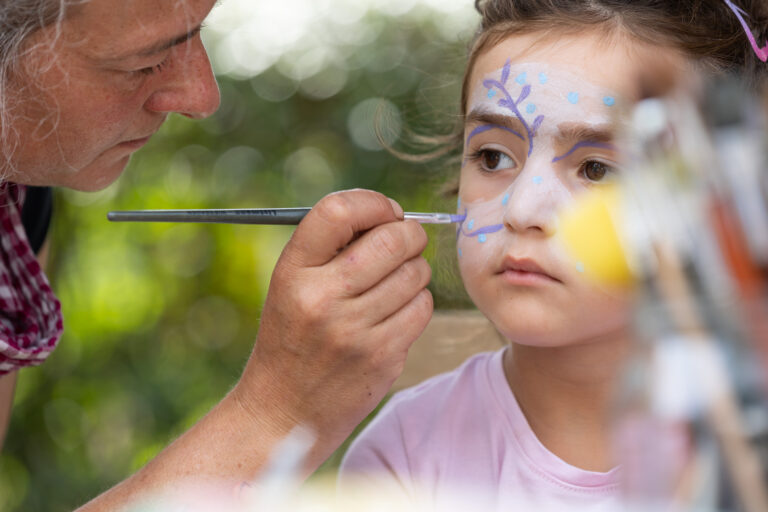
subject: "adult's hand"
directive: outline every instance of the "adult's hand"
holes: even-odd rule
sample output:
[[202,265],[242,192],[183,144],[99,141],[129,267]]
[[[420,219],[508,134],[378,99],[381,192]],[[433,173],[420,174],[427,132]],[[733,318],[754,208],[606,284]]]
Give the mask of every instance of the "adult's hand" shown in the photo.
[[422,227],[414,222],[402,221],[402,208],[377,192],[351,191],[332,194],[320,201],[299,225],[280,258],[272,278],[255,347],[238,385],[209,413],[133,476],[80,508],[82,512],[114,511],[144,499],[190,500],[190,489],[205,496],[205,485],[231,499],[239,485],[258,478],[279,442],[296,426],[309,427],[318,436],[303,469],[306,476],[324,461],[383,397],[403,368],[408,348],[425,327],[432,313],[432,295],[425,289],[432,271],[420,255],[428,241]]
[[[280,257],[271,281],[254,350],[234,395],[262,421],[272,422],[271,428],[286,428],[298,424],[312,428],[319,437],[314,456],[319,464],[380,401],[401,372],[410,346],[427,325],[432,313],[432,296],[426,288],[432,270],[421,255],[428,241],[422,226],[412,221],[401,221],[403,212],[398,204],[375,191],[355,190],[331,194],[320,201],[300,224]],[[274,412],[264,419],[264,411],[271,407]]]

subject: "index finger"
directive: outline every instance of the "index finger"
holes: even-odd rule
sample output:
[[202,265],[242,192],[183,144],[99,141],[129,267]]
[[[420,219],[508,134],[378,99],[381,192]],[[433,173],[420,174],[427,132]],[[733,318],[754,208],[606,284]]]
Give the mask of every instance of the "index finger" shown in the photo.
[[305,267],[322,265],[330,261],[359,234],[381,224],[403,219],[403,210],[396,202],[377,192],[366,190],[350,190],[330,194],[319,201],[301,222],[294,233],[286,249],[293,263]]

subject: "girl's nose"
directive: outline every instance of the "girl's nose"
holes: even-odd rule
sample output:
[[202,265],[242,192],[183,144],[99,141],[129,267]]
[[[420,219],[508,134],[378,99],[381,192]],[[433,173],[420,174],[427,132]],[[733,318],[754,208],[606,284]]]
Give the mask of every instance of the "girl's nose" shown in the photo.
[[504,213],[503,221],[506,228],[519,234],[526,233],[548,237],[554,235],[556,228],[556,213],[563,204],[570,199],[571,195],[568,189],[547,162],[543,165],[530,165],[535,163],[530,161],[525,169],[510,186],[503,197]]
[[209,116],[217,110],[220,102],[220,97],[217,83],[212,71],[209,59],[199,35],[173,49],[167,66],[159,72],[158,80],[159,85],[146,102],[145,108],[154,112],[169,113],[175,112],[194,119],[201,119]]

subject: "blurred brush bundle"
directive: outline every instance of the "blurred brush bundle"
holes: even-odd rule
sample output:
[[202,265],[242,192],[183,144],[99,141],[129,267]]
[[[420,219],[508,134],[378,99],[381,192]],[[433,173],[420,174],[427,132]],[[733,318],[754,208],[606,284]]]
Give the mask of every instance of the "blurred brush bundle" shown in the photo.
[[[676,91],[664,97],[645,99],[634,106],[621,141],[626,165],[617,183],[586,198],[564,217],[565,243],[595,278],[612,285],[631,283],[635,295],[634,322],[636,342],[618,394],[616,444],[627,498],[632,510],[768,511],[768,230],[768,138],[766,105],[735,79],[721,79],[700,88],[700,92]],[[584,245],[582,233],[596,228],[598,242]]]

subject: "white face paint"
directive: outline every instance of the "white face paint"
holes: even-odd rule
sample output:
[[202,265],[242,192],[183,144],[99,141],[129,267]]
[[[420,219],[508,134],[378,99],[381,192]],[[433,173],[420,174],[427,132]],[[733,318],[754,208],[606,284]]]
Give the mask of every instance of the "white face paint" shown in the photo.
[[[473,92],[467,117],[464,166],[476,166],[487,179],[464,179],[462,183],[458,213],[469,215],[458,231],[459,253],[473,239],[482,244],[494,239],[493,234],[503,232],[505,212],[512,208],[525,208],[531,198],[540,207],[545,205],[547,214],[539,217],[553,216],[559,208],[592,181],[608,180],[614,171],[616,150],[612,142],[616,114],[620,109],[614,94],[588,83],[583,82],[569,72],[556,69],[544,63],[527,63],[512,65],[508,62],[503,68],[485,76]],[[558,172],[559,168],[565,167],[577,160],[581,163],[585,157],[594,159],[595,164],[580,174]]]
[[[616,169],[618,156],[612,137],[622,109],[618,94],[599,84],[591,83],[564,66],[554,66],[545,61],[512,64],[507,59],[503,67],[479,76],[469,95],[458,213],[467,216],[457,232],[457,247],[461,272],[466,288],[476,304],[506,337],[513,341],[536,344],[569,342],[568,324],[593,315],[578,313],[582,307],[602,309],[610,314],[622,301],[616,299],[615,291],[599,289],[584,278],[581,263],[570,260],[554,241],[556,213],[579,193],[601,181],[609,180]],[[614,328],[623,321],[623,315],[616,313],[604,328]],[[586,335],[600,334],[587,329]],[[552,325],[551,318],[561,319]],[[523,319],[509,318],[521,314]]]

